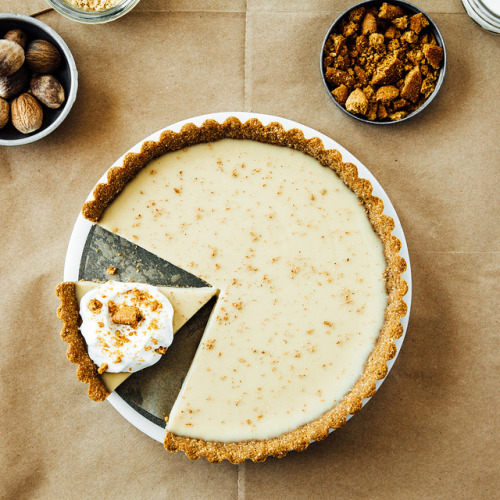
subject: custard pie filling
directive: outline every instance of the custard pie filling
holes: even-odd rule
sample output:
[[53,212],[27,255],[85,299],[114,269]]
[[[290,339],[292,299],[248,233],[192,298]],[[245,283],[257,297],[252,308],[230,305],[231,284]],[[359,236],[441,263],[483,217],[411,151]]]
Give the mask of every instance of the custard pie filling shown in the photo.
[[188,374],[168,419],[167,430],[176,435],[220,442],[232,442],[269,439],[297,428],[319,417],[342,400],[360,377],[383,327],[388,299],[383,273],[386,267],[383,244],[375,232],[359,199],[332,170],[322,167],[316,159],[296,150],[248,140],[226,139],[167,153],[148,163],[105,210],[99,224],[222,290]]

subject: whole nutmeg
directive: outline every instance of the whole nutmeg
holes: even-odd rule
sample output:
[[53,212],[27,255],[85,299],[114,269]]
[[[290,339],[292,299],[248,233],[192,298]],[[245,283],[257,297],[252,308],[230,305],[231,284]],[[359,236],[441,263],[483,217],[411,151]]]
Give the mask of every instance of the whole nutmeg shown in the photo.
[[10,76],[19,70],[23,64],[25,59],[25,54],[23,48],[16,42],[10,40],[0,39],[0,76]]
[[4,35],[4,39],[10,40],[13,41],[18,44],[24,49],[22,50],[26,49],[27,41],[28,41],[27,34],[23,31],[19,29],[14,29],[9,31]]
[[2,129],[9,121],[10,112],[10,108],[9,103],[5,100],[1,98],[0,99],[0,129]]
[[33,40],[28,46],[26,52],[26,62],[28,66],[33,72],[40,73],[51,73],[56,70],[57,70],[61,62],[61,55],[58,49],[54,45],[47,41],[43,40]]
[[0,97],[6,99],[14,97],[18,95],[25,90],[28,85],[30,77],[30,74],[28,70],[25,66],[22,66],[17,72],[10,76],[0,77]]
[[52,109],[57,109],[65,102],[65,94],[64,89],[58,80],[53,75],[36,75],[31,79],[30,88],[33,95],[43,104]]
[[17,130],[24,134],[28,134],[36,131],[42,126],[43,118],[43,111],[39,102],[31,95],[27,93],[24,93],[12,101],[11,107],[12,123]]

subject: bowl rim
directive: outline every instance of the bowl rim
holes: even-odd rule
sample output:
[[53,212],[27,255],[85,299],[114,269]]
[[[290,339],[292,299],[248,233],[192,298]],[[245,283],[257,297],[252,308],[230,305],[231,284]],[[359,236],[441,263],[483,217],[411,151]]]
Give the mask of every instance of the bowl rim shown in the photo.
[[399,120],[393,121],[383,121],[369,120],[353,114],[348,111],[338,103],[332,94],[325,77],[324,64],[324,49],[329,37],[334,29],[344,17],[357,7],[364,6],[382,4],[382,0],[364,0],[349,7],[340,14],[329,27],[323,41],[320,56],[320,67],[321,75],[324,87],[330,98],[340,110],[352,118],[360,122],[375,125],[392,125],[404,122],[412,118],[425,109],[435,98],[441,88],[446,73],[447,59],[447,53],[444,39],[435,21],[423,10],[411,3],[403,0],[391,0],[390,3],[403,7],[407,7],[411,12],[424,14],[429,21],[431,29],[439,45],[443,50],[443,62],[435,88],[431,95],[425,102],[425,103],[416,110]]
[[56,40],[59,45],[68,64],[70,75],[70,87],[68,92],[64,109],[50,125],[31,135],[17,139],[0,139],[0,146],[15,146],[28,144],[39,140],[45,137],[55,130],[64,120],[69,113],[76,99],[78,86],[78,73],[73,56],[69,48],[60,35],[48,25],[37,19],[23,14],[11,13],[0,13],[0,20],[9,20],[18,21],[37,26]]
[[81,9],[68,3],[63,0],[45,0],[49,6],[53,8],[59,14],[73,21],[85,24],[101,24],[110,22],[119,18],[131,11],[141,0],[122,0],[114,6],[100,11],[94,11]]
[[480,11],[481,7],[478,3],[468,0],[462,0],[462,5],[468,16],[477,24],[483,29],[494,35],[500,35],[500,24],[496,25],[491,16],[487,14],[487,12],[483,10]]

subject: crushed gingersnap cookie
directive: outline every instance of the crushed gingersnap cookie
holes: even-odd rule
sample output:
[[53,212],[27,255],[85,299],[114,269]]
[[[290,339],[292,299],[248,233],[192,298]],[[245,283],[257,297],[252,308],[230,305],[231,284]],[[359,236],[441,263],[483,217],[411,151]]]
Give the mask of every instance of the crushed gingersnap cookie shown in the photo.
[[431,31],[429,20],[421,13],[414,14],[400,7],[384,2],[378,6],[368,7],[360,6],[349,12],[341,21],[325,43],[324,54],[324,68],[325,78],[335,100],[349,112],[373,121],[389,121],[400,120],[420,107],[435,90],[444,54]]
[[107,363],[102,363],[98,369],[98,373],[101,374],[107,371],[109,367]]
[[112,321],[118,324],[128,325],[132,327],[132,328],[136,328],[138,324],[142,319],[142,315],[139,308],[135,306],[129,306],[124,304],[115,308],[112,314]]
[[95,313],[99,313],[103,305],[100,301],[94,298],[95,299],[91,299],[88,304],[88,308],[91,312]]
[[347,99],[346,104],[346,109],[353,113],[365,115],[368,110],[368,100],[366,96],[361,89],[357,88],[351,93]]

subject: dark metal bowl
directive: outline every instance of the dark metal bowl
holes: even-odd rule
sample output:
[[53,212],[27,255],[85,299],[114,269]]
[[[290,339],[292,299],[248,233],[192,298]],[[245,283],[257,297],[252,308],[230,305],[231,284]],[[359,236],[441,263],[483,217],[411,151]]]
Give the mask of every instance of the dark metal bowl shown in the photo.
[[426,17],[429,22],[429,27],[431,32],[434,36],[438,45],[442,48],[444,54],[442,64],[437,82],[434,90],[423,105],[400,120],[392,121],[393,120],[383,121],[369,120],[360,116],[352,114],[336,101],[331,92],[333,90],[329,85],[325,77],[326,69],[324,66],[324,49],[327,41],[331,34],[335,31],[342,20],[347,17],[351,11],[360,6],[370,7],[375,6],[380,6],[383,2],[381,1],[370,0],[357,3],[342,13],[333,23],[330,27],[324,39],[321,50],[320,61],[320,66],[323,83],[328,94],[337,107],[349,116],[361,122],[377,125],[390,125],[407,121],[428,107],[438,93],[443,83],[446,71],[447,55],[443,38],[436,24],[429,15],[409,2],[397,0],[389,0],[387,3],[401,7],[413,14],[421,13]]

